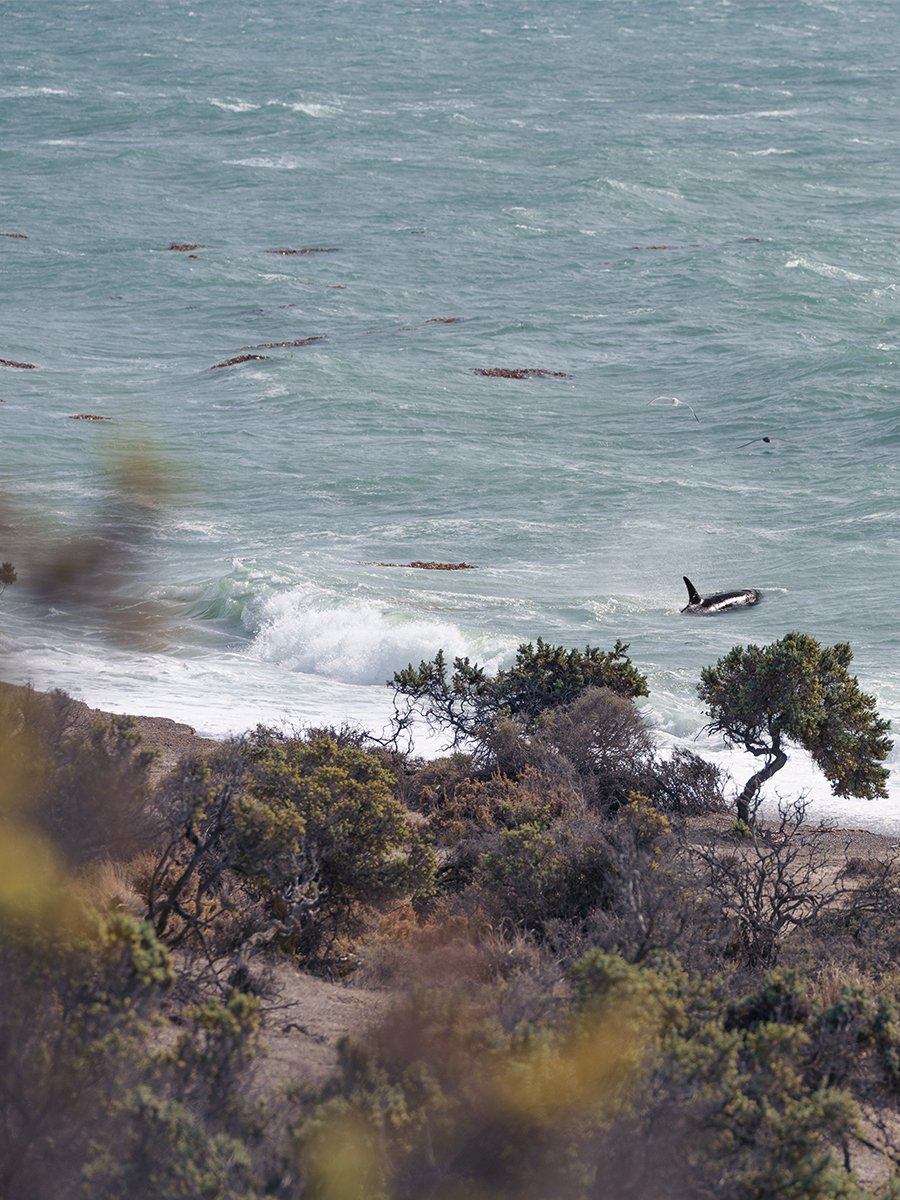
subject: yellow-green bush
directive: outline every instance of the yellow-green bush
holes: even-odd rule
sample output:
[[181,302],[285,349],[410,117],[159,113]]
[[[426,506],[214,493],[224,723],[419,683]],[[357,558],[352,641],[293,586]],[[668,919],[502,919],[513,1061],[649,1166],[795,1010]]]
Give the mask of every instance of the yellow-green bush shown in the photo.
[[207,940],[223,927],[229,910],[245,913],[247,924],[229,923],[235,937],[278,945],[310,961],[330,955],[338,939],[353,935],[366,908],[404,897],[427,898],[433,885],[434,859],[429,844],[391,791],[392,777],[375,755],[325,733],[295,739],[261,727],[247,740],[202,763],[186,762],[171,785],[170,812],[171,836],[151,884],[150,909],[159,936]]

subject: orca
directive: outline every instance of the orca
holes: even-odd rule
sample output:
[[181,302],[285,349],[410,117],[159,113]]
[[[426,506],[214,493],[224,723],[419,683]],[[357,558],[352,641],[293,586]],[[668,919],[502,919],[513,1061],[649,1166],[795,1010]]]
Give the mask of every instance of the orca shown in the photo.
[[760,601],[761,593],[756,589],[744,589],[715,594],[704,598],[700,595],[687,577],[683,576],[688,591],[689,603],[681,611],[682,613],[697,614],[711,614],[735,608],[755,605]]

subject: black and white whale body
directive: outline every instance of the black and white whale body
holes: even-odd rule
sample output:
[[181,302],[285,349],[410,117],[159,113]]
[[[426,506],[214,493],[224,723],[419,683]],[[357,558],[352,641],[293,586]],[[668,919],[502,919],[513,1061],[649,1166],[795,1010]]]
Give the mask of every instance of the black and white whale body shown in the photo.
[[699,594],[689,579],[685,575],[683,578],[688,590],[689,604],[680,611],[684,613],[706,615],[720,612],[735,608],[752,606],[760,601],[760,592],[754,589],[745,589],[715,594],[704,598]]

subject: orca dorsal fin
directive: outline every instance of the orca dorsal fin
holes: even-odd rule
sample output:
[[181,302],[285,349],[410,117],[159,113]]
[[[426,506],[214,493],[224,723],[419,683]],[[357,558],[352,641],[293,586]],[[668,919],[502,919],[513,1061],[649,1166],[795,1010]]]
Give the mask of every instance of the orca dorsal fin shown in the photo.
[[683,579],[688,591],[690,605],[701,603],[701,597],[687,576],[683,576]]

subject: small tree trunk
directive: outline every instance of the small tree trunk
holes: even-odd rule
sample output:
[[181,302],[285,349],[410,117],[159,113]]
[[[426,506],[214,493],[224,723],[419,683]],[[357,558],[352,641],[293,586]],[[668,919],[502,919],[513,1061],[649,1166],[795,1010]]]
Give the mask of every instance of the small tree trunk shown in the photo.
[[752,822],[751,817],[752,811],[751,807],[762,786],[766,781],[786,764],[787,758],[786,754],[777,745],[762,751],[750,751],[757,754],[765,753],[769,756],[764,767],[749,779],[737,799],[737,812],[738,820],[742,821],[749,826]]

